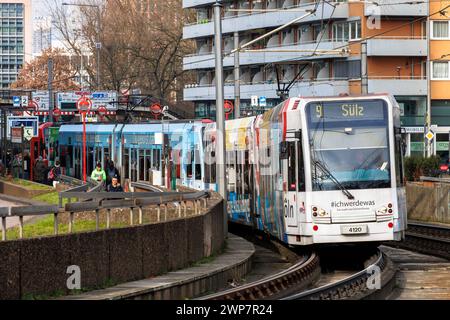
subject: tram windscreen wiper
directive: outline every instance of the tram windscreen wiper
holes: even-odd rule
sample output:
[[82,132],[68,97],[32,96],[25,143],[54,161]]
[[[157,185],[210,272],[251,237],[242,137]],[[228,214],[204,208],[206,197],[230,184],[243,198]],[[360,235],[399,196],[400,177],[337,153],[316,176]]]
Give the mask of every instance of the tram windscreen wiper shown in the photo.
[[315,166],[320,168],[329,178],[329,179],[335,183],[344,194],[345,195],[346,195],[349,200],[351,200],[355,199],[353,195],[341,184],[331,172],[327,169],[325,165],[318,160],[314,159],[313,162]]

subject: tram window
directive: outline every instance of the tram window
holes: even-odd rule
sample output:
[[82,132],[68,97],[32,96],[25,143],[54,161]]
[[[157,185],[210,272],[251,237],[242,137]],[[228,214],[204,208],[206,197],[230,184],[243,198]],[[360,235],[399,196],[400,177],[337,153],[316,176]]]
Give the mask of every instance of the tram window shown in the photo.
[[197,180],[201,180],[201,172],[200,155],[199,150],[195,150],[195,179]]
[[124,167],[123,165],[124,175],[123,173],[124,178],[129,178],[129,150],[127,147],[124,151]]
[[297,185],[296,178],[296,157],[295,146],[295,142],[288,142],[287,150],[288,156],[288,190],[291,191],[296,191],[296,183]]
[[187,176],[188,178],[192,178],[192,166],[194,157],[194,153],[195,152],[191,151],[187,153],[187,163],[186,168]]
[[300,192],[304,192],[305,190],[305,176],[304,163],[304,159],[302,145],[301,139],[298,143],[297,153],[298,153],[297,159],[298,163],[298,180],[297,178],[298,190]]

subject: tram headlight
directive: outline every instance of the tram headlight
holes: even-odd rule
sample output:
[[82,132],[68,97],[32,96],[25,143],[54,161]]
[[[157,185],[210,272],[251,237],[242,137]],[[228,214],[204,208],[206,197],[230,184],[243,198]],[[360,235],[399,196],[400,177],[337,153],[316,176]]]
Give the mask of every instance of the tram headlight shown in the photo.
[[392,210],[393,205],[390,203],[376,210],[377,222],[378,220],[378,222],[391,220],[393,215],[393,208]]
[[331,223],[331,218],[330,213],[320,207],[314,206],[312,208],[312,217],[316,224],[317,223]]

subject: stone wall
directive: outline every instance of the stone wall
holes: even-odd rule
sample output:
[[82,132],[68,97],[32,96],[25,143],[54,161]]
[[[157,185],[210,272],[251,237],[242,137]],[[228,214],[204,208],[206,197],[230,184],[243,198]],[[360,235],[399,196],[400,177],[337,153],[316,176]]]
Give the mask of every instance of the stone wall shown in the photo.
[[70,293],[65,283],[70,275],[66,273],[68,265],[77,265],[81,269],[81,288],[92,289],[113,284],[151,277],[170,271],[185,267],[196,261],[219,251],[224,243],[222,201],[218,199],[208,201],[209,209],[204,215],[153,224],[56,236],[0,242],[0,299],[18,299],[26,297],[47,296]]
[[409,219],[429,222],[450,223],[449,200],[450,188],[450,184],[446,183],[408,183],[406,189],[407,206]]

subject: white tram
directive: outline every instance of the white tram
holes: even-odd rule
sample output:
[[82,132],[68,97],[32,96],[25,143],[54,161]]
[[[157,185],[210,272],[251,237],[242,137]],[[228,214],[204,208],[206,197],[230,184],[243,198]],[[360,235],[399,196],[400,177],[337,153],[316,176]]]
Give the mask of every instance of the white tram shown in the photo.
[[361,96],[291,98],[261,116],[228,121],[226,125],[227,170],[228,182],[228,210],[231,221],[251,225],[267,232],[291,245],[305,245],[323,243],[342,243],[402,240],[406,224],[406,206],[402,160],[403,156],[399,106],[391,95],[367,95]]

